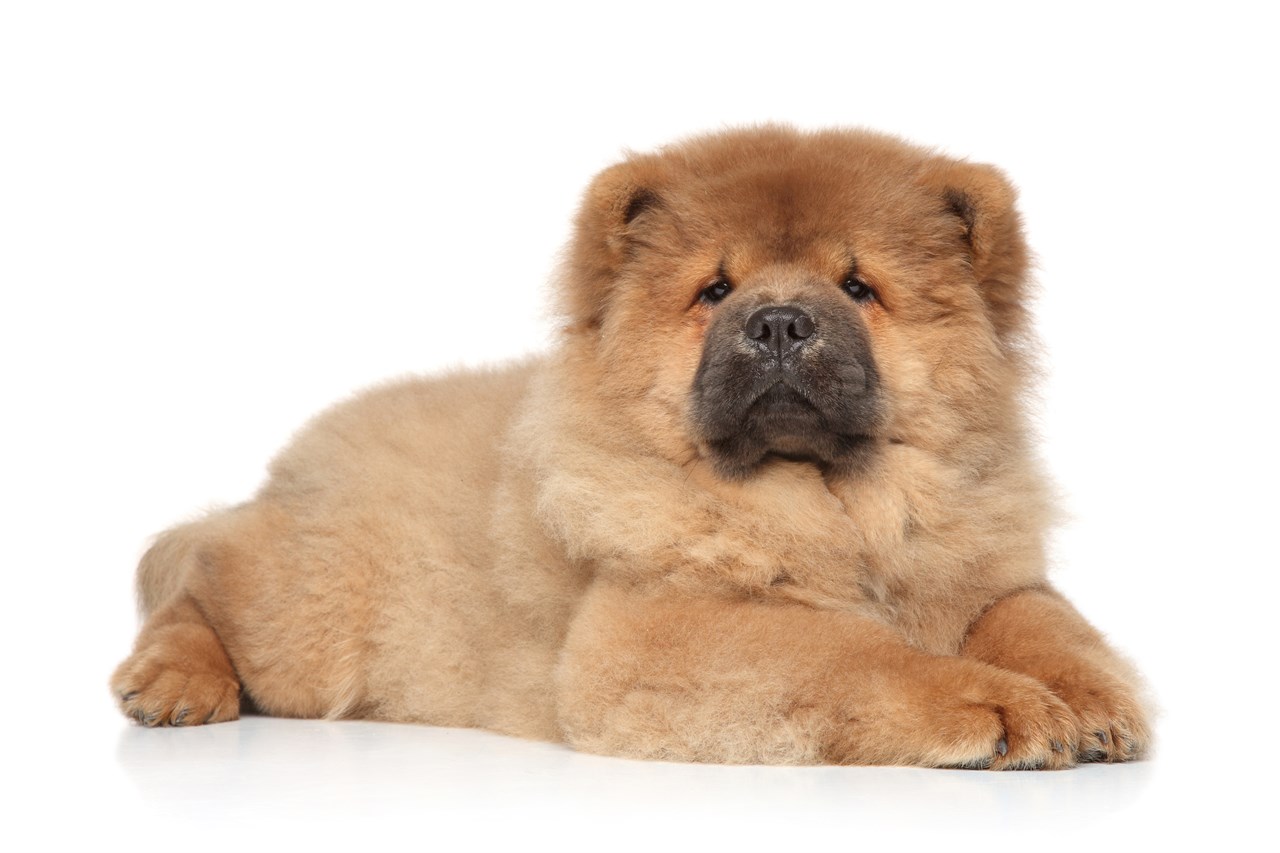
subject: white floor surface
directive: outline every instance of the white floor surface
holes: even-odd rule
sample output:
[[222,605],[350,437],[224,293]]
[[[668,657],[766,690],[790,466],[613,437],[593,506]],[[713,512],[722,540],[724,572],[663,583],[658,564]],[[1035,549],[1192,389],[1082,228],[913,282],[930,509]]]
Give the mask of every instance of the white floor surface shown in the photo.
[[23,774],[9,777],[22,805],[4,820],[5,850],[507,850],[651,851],[656,850],[1003,850],[1275,850],[1275,837],[1266,819],[1272,804],[1264,769],[1226,760],[1233,738],[1207,738],[1204,753],[1192,754],[1175,720],[1165,719],[1166,746],[1156,760],[1129,765],[1094,765],[1061,772],[999,773],[898,768],[803,768],[703,766],[629,761],[578,754],[556,745],[527,742],[482,732],[359,722],[304,721],[254,717],[210,727],[146,730],[95,709],[90,717],[62,728],[11,729]]

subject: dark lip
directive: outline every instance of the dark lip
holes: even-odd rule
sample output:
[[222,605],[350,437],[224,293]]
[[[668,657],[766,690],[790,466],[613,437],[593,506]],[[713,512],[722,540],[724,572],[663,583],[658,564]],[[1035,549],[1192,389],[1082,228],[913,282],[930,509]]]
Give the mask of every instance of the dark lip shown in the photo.
[[800,382],[784,373],[779,372],[772,377],[773,381],[767,384],[761,383],[764,387],[755,397],[747,408],[748,413],[761,406],[801,407],[820,417],[821,411]]
[[738,414],[738,427],[722,435],[708,436],[714,440],[731,437],[739,429],[754,419],[767,420],[776,425],[792,421],[802,430],[816,424],[826,431],[843,439],[856,442],[860,445],[874,442],[877,438],[870,433],[847,432],[838,424],[832,422],[830,418],[795,379],[775,372],[768,381],[760,382],[762,388]]
[[763,419],[776,423],[792,421],[819,425],[830,432],[839,432],[838,427],[832,423],[830,416],[815,402],[805,389],[790,381],[779,379],[757,395],[742,413],[742,420]]
[[744,414],[744,418],[763,417],[775,422],[790,420],[809,422],[818,421],[833,434],[861,445],[877,441],[875,434],[864,432],[845,432],[832,423],[826,415],[803,390],[784,380],[779,380],[770,386],[753,401]]

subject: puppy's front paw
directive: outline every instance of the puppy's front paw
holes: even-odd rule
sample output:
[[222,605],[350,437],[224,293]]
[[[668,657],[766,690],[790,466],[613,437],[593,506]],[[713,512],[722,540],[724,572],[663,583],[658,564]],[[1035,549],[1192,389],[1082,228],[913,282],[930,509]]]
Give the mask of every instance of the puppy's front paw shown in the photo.
[[1013,593],[993,604],[970,627],[962,654],[1010,672],[1023,674],[1039,681],[1070,707],[1079,722],[1077,733],[1081,761],[1124,761],[1142,757],[1150,745],[1150,726],[1137,687],[1138,679],[1127,664],[1107,646],[1102,636],[1062,597],[1048,588],[1036,587]]
[[836,733],[835,753],[827,758],[840,763],[900,764],[977,769],[1055,769],[1073,766],[1077,759],[1079,721],[1068,705],[1037,680],[975,661],[956,658],[931,658],[918,670],[907,669],[895,674],[894,683],[878,684],[875,694],[851,705],[848,722]]
[[1069,706],[1079,720],[1080,762],[1117,762],[1142,758],[1149,746],[1150,731],[1146,712],[1133,689],[1111,675],[1086,671],[1066,676],[1049,677],[1045,680],[1051,690]]
[[[111,680],[111,687],[125,714],[145,726],[183,726],[235,720],[239,715],[240,684],[229,665],[213,656],[192,654],[191,644],[171,642],[176,638],[163,636],[138,650],[117,669]],[[174,626],[163,633],[182,634],[191,626]]]
[[950,755],[937,763],[950,766],[999,770],[1056,769],[1073,766],[1077,761],[1079,721],[1068,706],[1051,692],[1031,679],[1014,676],[964,690],[937,705],[936,736]]

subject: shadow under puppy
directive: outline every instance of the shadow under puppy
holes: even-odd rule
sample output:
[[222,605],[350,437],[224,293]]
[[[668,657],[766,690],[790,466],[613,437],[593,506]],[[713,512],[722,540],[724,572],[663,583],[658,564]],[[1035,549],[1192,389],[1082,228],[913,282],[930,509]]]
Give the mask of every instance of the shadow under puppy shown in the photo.
[[597,176],[584,200],[559,285],[563,324],[552,352],[517,365],[382,386],[320,415],[281,455],[255,499],[162,534],[138,569],[145,626],[111,682],[126,713],[147,725],[187,725],[236,719],[242,691],[266,714],[377,719],[481,727],[612,755],[715,762],[907,764],[999,768],[1051,768],[1141,756],[1149,735],[1133,672],[1045,578],[1046,490],[1031,453],[1021,399],[1030,375],[1026,251],[1010,185],[1000,173],[863,131],[804,132],[769,126],[696,137],[622,162]]

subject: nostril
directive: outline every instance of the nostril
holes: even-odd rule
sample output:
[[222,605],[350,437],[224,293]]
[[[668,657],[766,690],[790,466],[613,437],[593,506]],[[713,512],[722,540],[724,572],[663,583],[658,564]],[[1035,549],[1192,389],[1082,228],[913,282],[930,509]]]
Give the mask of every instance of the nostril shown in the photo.
[[813,321],[806,314],[801,314],[788,326],[788,334],[794,339],[799,340],[806,339],[812,335],[815,329]]
[[759,341],[768,341],[771,336],[771,330],[769,324],[762,319],[759,316],[752,318],[752,322],[748,324],[747,333],[749,338]]

